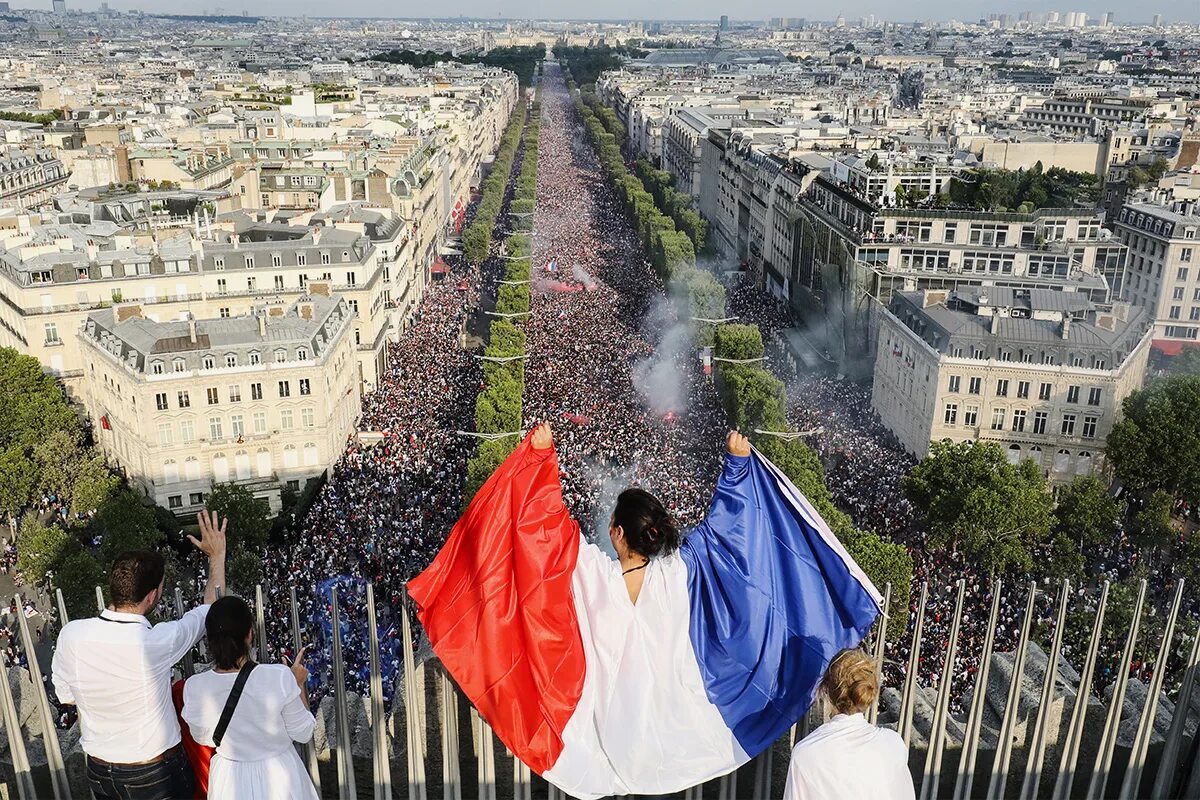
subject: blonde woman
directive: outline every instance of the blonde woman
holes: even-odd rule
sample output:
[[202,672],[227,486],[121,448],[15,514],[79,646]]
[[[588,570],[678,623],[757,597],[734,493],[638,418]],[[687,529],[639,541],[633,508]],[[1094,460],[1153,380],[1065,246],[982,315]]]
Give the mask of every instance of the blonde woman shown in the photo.
[[837,712],[834,717],[796,745],[791,756],[783,800],[912,800],[915,796],[913,781],[908,768],[908,749],[895,731],[876,727],[863,716],[879,694],[879,676],[872,659],[858,648],[841,650],[831,661],[819,689]]

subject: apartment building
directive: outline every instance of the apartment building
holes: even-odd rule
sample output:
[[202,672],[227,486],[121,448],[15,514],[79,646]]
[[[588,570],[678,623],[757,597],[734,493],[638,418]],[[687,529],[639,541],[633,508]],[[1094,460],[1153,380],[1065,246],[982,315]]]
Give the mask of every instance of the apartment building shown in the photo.
[[1196,343],[1200,334],[1200,205],[1194,199],[1168,204],[1133,203],[1123,206],[1113,223],[1116,236],[1129,250],[1128,278],[1122,297],[1147,310],[1154,323],[1155,347],[1169,354],[1177,354],[1186,343]]
[[1137,97],[1106,96],[1081,98],[1065,97],[1047,99],[1042,105],[1027,108],[1021,121],[1026,127],[1069,135],[1099,135],[1107,129],[1153,117],[1174,118],[1186,115],[1187,101],[1181,98]]
[[398,334],[427,283],[433,260],[428,254],[419,260],[412,230],[393,213],[347,203],[322,214],[297,217],[289,224],[261,221],[243,214],[228,215],[201,236],[181,230],[131,232],[112,225],[33,224],[38,221],[24,216],[16,228],[0,228],[0,346],[10,346],[39,359],[49,371],[66,379],[73,390],[83,375],[83,357],[74,334],[93,310],[135,300],[149,320],[164,322],[190,315],[200,318],[233,318],[264,302],[299,298],[317,282],[341,293],[352,312],[351,332],[361,389],[371,390],[386,365],[386,340]]
[[19,209],[32,209],[47,203],[67,183],[68,173],[61,162],[50,149],[9,147],[0,151],[0,206]]
[[93,424],[96,440],[109,462],[158,504],[182,514],[199,510],[214,483],[237,482],[270,503],[272,513],[280,509],[280,492],[284,487],[296,490],[331,466],[341,454],[359,411],[352,333],[353,310],[341,296],[306,295],[292,303],[256,307],[251,313],[225,318],[155,321],[144,316],[138,304],[123,304],[90,313],[77,336],[84,365],[85,407]]
[[881,419],[909,451],[922,458],[933,441],[992,441],[1001,444],[1011,461],[1033,458],[1051,481],[1061,483],[1103,470],[1105,440],[1119,416],[1123,399],[1142,386],[1152,333],[1149,316],[1143,308],[1121,303],[1105,306],[1092,303],[1083,293],[994,287],[966,287],[951,291],[896,292],[883,315],[875,359],[872,404]]

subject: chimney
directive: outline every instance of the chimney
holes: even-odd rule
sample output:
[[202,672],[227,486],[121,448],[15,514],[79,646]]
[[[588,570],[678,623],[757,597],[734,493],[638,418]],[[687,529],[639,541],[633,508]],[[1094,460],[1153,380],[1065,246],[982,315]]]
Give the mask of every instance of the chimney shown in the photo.
[[312,240],[314,246],[318,245],[321,237],[321,226],[314,226],[312,229]]
[[1069,339],[1071,321],[1071,317],[1064,313],[1061,326],[1061,338],[1065,340]]
[[260,338],[265,338],[267,331],[267,316],[264,309],[257,312],[256,315],[258,322],[258,329]]
[[239,248],[240,240],[240,236],[235,233],[231,235],[231,242],[235,250]]
[[197,344],[197,326],[195,317],[192,313],[188,312],[188,319],[189,341],[193,344]]
[[99,249],[98,246],[94,240],[89,238],[86,243],[86,247],[85,247],[89,261],[94,263],[97,258]]
[[1000,319],[1001,315],[997,313],[993,313],[991,316],[990,325],[990,333],[994,335],[998,334],[999,332]]

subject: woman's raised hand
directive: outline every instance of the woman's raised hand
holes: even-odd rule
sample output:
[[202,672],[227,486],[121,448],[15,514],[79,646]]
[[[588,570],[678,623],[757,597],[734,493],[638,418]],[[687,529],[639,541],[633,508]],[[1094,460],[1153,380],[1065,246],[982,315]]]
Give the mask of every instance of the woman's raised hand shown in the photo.
[[751,447],[748,439],[737,431],[729,431],[726,442],[728,451],[731,455],[738,456],[749,456],[751,452]]
[[534,430],[532,438],[532,445],[534,449],[547,449],[553,447],[553,436],[550,424],[546,421],[537,426]]
[[299,687],[304,690],[308,676],[308,671],[304,663],[304,659],[307,649],[307,645],[301,648],[294,661],[289,665],[289,669],[292,673]]

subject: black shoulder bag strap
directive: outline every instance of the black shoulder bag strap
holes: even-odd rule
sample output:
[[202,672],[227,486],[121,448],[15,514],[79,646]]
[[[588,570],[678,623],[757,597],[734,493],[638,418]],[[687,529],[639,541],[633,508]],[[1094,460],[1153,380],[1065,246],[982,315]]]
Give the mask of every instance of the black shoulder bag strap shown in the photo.
[[250,674],[257,665],[254,661],[247,660],[241,668],[226,702],[213,737],[214,747],[219,747],[238,703]]

